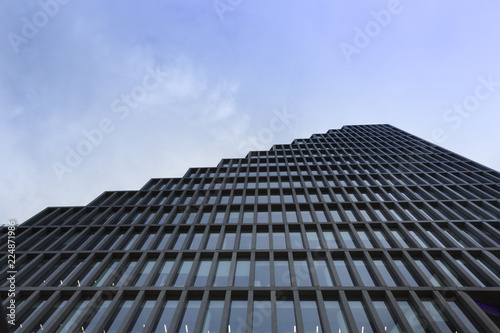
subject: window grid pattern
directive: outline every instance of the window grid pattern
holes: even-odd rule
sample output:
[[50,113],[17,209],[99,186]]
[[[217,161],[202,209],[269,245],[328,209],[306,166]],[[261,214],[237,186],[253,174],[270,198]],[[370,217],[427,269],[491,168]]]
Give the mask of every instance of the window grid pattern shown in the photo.
[[[55,207],[46,209],[18,227],[16,233],[17,277],[17,330],[90,331],[227,332],[230,326],[232,332],[383,332],[419,332],[419,327],[426,331],[496,332],[498,320],[482,310],[478,303],[500,308],[500,177],[499,173],[388,125],[349,126],[297,140],[288,145],[276,145],[268,151],[252,151],[243,159],[223,159],[215,168],[191,168],[182,178],[152,179],[139,191],[107,191],[84,207]],[[1,271],[0,294],[7,305],[7,272]],[[6,237],[7,229],[1,229],[0,242]]]

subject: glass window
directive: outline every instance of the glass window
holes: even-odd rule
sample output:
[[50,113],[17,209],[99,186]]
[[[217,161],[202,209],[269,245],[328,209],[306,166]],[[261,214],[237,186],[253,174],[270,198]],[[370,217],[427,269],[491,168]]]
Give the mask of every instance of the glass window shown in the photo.
[[338,248],[338,244],[337,244],[333,231],[325,230],[324,229],[323,233],[327,246],[330,249],[334,249]]
[[276,301],[277,329],[277,333],[285,333],[296,332],[296,326],[294,306],[293,301]]
[[156,324],[155,332],[167,332],[169,327],[171,323],[176,309],[178,304],[178,300],[169,300],[164,303],[160,317]]
[[127,244],[124,248],[124,250],[130,250],[136,241],[139,237],[140,235],[137,233],[133,235],[130,239]]
[[477,277],[475,273],[473,273],[472,269],[468,263],[461,259],[457,259],[456,262],[460,265],[463,270],[464,271],[470,275],[476,283],[483,287],[486,287],[486,285]]
[[335,333],[340,332],[349,333],[350,331],[346,324],[344,313],[338,301],[326,301],[324,302],[329,322],[331,331]]
[[[121,275],[119,280],[116,282],[115,286],[120,287],[118,286],[127,285],[131,280],[131,273],[132,271],[135,267],[137,263],[137,260],[133,260],[135,261],[131,261]],[[111,280],[114,280],[118,277],[116,277]]]
[[255,263],[255,275],[254,286],[266,287],[270,286],[270,268],[269,261],[267,260],[256,260]]
[[156,248],[156,250],[161,250],[165,249],[165,247],[170,237],[170,234],[168,233],[166,233],[161,236],[161,239]]
[[151,243],[151,242],[153,239],[155,235],[156,234],[149,234],[145,241],[141,247],[140,250],[146,250]]
[[447,303],[458,316],[467,329],[472,333],[479,333],[479,332],[476,328],[476,324],[471,322],[471,316],[464,313],[458,304],[454,301],[448,301]]
[[135,283],[133,284],[136,286],[142,286],[145,284],[144,283],[151,272],[156,262],[156,260],[151,260],[150,258],[144,265],[139,273],[139,274]]
[[435,235],[431,230],[426,230],[427,233],[435,242],[440,247],[446,248],[446,247]]
[[294,260],[295,272],[295,279],[298,287],[299,286],[312,286],[310,274],[307,262],[306,260]]
[[132,306],[134,302],[133,300],[126,300],[122,301],[118,308],[117,312],[108,328],[107,327],[106,332],[111,333],[119,333],[118,329],[125,319]]
[[328,268],[327,263],[325,260],[315,260],[313,261],[317,276],[318,280],[320,286],[333,286],[333,280],[330,272]]
[[390,273],[384,260],[374,260],[374,263],[383,279],[384,279],[386,285],[389,286],[397,286],[391,274]]
[[444,285],[442,281],[437,274],[433,273],[429,268],[427,264],[423,260],[419,259],[415,259],[415,261],[418,266],[422,271],[427,278],[431,281],[432,285],[437,287],[441,286],[445,286]]
[[228,328],[228,332],[235,333],[243,333],[248,332],[247,327],[247,300],[232,300],[231,303],[229,318]]
[[304,249],[304,248],[300,232],[291,232],[289,233],[291,244],[292,249]]
[[301,215],[303,223],[304,222],[313,222],[312,213],[309,211],[301,211]]
[[202,239],[203,235],[203,233],[195,233],[193,236],[191,243],[189,247],[190,250],[196,250],[198,249]]
[[187,278],[191,268],[193,261],[194,260],[184,260],[175,275],[173,279],[173,286],[178,287],[185,286]]
[[249,286],[250,266],[250,260],[246,259],[238,259],[236,264],[236,268],[234,282],[234,286],[236,287],[245,286]]
[[220,333],[221,322],[223,314],[224,300],[211,300],[206,313],[203,327],[202,332]]
[[359,332],[369,333],[373,333],[374,331],[370,321],[367,315],[366,310],[364,304],[360,301],[348,301],[349,306],[355,319],[357,327]]
[[318,333],[323,332],[319,317],[318,309],[317,306],[316,301],[305,301],[300,301],[300,306],[302,314],[304,328],[304,332],[310,333],[314,333],[314,332]]
[[399,230],[393,229],[390,230],[393,235],[399,242],[403,247],[404,248],[409,248],[409,246],[405,240],[404,239],[402,235]]
[[271,212],[271,221],[274,223],[282,223],[283,221],[283,216],[281,211],[277,211],[279,212]]
[[269,233],[258,232],[257,234],[256,232],[256,249],[269,249]]
[[373,248],[373,245],[370,240],[366,232],[362,230],[357,230],[357,233],[359,237],[365,248]]
[[271,301],[255,301],[254,303],[252,324],[253,332],[266,333],[272,333],[271,305]]
[[333,263],[336,271],[338,275],[342,286],[353,286],[353,282],[350,274],[348,270],[346,262],[343,260],[333,260]]
[[211,233],[210,235],[209,233],[209,238],[208,240],[205,248],[208,250],[215,250],[215,248],[216,248],[219,235],[218,233]]
[[239,248],[242,249],[248,250],[251,249],[252,235],[252,233],[248,232],[242,232],[240,236],[240,239]]
[[371,287],[375,286],[375,284],[371,275],[364,260],[354,260],[354,264],[361,278],[364,285],[365,286]]
[[449,277],[457,286],[463,286],[461,282],[459,280],[459,276],[454,269],[453,269],[445,262],[440,259],[436,259],[435,261],[440,267]]
[[410,286],[419,286],[419,285],[410,272],[407,267],[407,263],[402,260],[394,260],[394,261],[396,265],[403,275],[408,282]]
[[307,231],[306,234],[309,244],[309,248],[312,249],[321,249],[321,246],[319,240],[318,235],[316,231]]
[[97,280],[95,281],[94,282],[93,286],[95,286],[99,287],[103,286],[106,281],[111,274],[116,268],[118,265],[119,261],[118,259],[114,259],[109,263],[107,268],[103,271]]
[[180,233],[177,238],[176,242],[173,247],[173,250],[177,250],[181,249],[182,246],[187,236],[187,233]]
[[346,247],[349,248],[355,248],[357,247],[354,241],[351,236],[351,234],[350,232],[346,230],[347,231],[340,231],[340,234],[342,238],[344,241]]
[[112,301],[110,300],[106,300],[99,304],[99,305],[95,311],[90,312],[88,317],[87,317],[82,325],[82,327],[86,330],[84,331],[92,332],[95,330],[96,326],[102,317],[103,315],[109,307]]
[[194,329],[195,325],[198,315],[201,304],[201,301],[197,300],[189,300],[186,305],[184,311],[183,319],[181,321],[181,325],[178,331],[179,332],[194,332]]
[[274,232],[272,233],[273,241],[273,248],[276,249],[286,249],[285,233],[283,232]]
[[162,265],[158,273],[158,275],[156,279],[155,286],[165,286],[165,283],[167,278],[169,274],[172,269],[174,261],[173,259],[167,259]]
[[258,212],[257,215],[257,223],[269,223],[269,218],[267,210],[266,212]]
[[223,249],[233,249],[234,247],[235,240],[236,234],[234,233],[226,233],[224,237],[222,248]]
[[196,275],[196,280],[195,278],[194,286],[204,286],[206,285],[210,269],[212,262],[212,260],[206,259],[202,259],[200,262]]
[[410,230],[409,233],[417,240],[418,244],[424,248],[428,248],[431,247],[428,242],[415,231],[414,230]]
[[422,319],[418,313],[419,312],[416,312],[414,307],[410,304],[410,302],[406,300],[398,299],[397,302],[401,310],[405,316],[409,324],[413,329],[416,332],[427,332],[422,324]]
[[[449,325],[451,324],[441,311],[436,305],[434,301],[430,299],[423,299],[422,302],[426,310],[428,311],[436,325],[440,328],[440,332],[447,332],[452,333],[452,327]],[[455,329],[453,329],[453,332],[455,332]]]
[[243,214],[243,223],[253,223],[254,221],[254,212],[252,211],[245,211]]
[[374,301],[372,302],[381,321],[383,326],[384,326],[386,332],[396,333],[397,332],[401,333],[403,332],[399,324],[397,324],[392,315],[388,305],[385,301]]
[[142,303],[142,304],[137,317],[129,330],[129,332],[142,332],[152,311],[154,306],[156,302],[156,300],[147,300]]
[[45,315],[38,323],[40,327],[44,327],[42,325],[46,326],[50,325],[55,316],[58,315],[62,308],[63,309],[64,309],[68,301],[68,300],[59,299],[55,304]]
[[218,264],[217,267],[215,279],[213,285],[216,286],[227,286],[228,284],[228,280],[231,263],[232,262],[228,259],[221,259]]
[[275,275],[275,285],[278,286],[291,286],[290,273],[288,260],[276,260],[274,261]]
[[374,230],[374,234],[376,235],[378,239],[381,243],[384,248],[392,248],[392,247],[389,243],[385,235],[382,231],[383,230]]
[[69,328],[74,325],[77,318],[81,315],[83,311],[86,307],[89,304],[90,300],[80,300],[75,306],[68,316],[67,315],[62,323],[61,323],[55,333],[68,332]]
[[295,211],[287,211],[286,214],[286,219],[288,223],[297,223],[298,221],[297,215]]
[[332,217],[334,222],[341,222],[342,220],[342,218],[341,218],[339,213],[338,210],[334,209],[329,211],[331,212],[330,213]]

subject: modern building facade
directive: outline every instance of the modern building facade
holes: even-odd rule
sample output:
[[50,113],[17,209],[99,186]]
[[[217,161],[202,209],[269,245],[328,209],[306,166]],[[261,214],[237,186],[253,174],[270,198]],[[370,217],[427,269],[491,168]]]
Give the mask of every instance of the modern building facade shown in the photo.
[[[499,332],[500,296],[500,173],[388,125],[351,126],[272,147],[269,151],[252,151],[244,158],[223,160],[214,168],[190,168],[182,178],[152,179],[139,191],[107,191],[85,207],[50,207],[16,227],[16,325],[15,332],[211,332],[274,332],[341,332]],[[2,269],[0,293],[4,307],[9,305],[7,271]],[[7,244],[8,229],[3,228],[0,244]],[[7,264],[7,254],[0,259]]]

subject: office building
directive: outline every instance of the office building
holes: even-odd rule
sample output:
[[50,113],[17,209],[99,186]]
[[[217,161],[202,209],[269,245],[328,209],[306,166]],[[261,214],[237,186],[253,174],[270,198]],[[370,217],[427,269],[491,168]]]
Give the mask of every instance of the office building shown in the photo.
[[[311,332],[451,332],[499,332],[500,310],[500,173],[389,125],[350,126],[271,147],[270,151],[251,151],[245,158],[223,159],[216,167],[192,168],[181,178],[152,179],[138,191],[106,191],[85,207],[49,207],[16,228],[16,332],[225,332]],[[5,269],[1,273],[0,296],[9,305],[7,273]],[[6,244],[7,231],[3,228],[0,243]],[[5,253],[0,259],[7,264]]]

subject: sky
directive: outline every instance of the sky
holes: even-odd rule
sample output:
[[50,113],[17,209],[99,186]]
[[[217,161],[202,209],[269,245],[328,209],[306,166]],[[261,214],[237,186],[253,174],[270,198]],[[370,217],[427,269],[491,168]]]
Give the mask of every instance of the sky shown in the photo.
[[247,0],[160,0],[133,1],[20,0],[0,2],[0,225],[13,219],[22,222],[49,206],[85,206],[104,191],[140,189],[150,178],[182,177],[189,167],[212,167],[223,158],[243,158],[249,150],[267,150],[274,144],[286,144],[297,138],[305,138],[347,125],[388,123],[492,168],[500,171],[500,51],[500,5],[499,1],[431,0],[348,1],[342,0],[279,1]]

